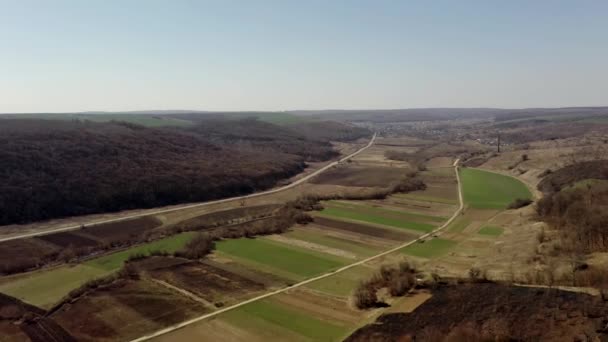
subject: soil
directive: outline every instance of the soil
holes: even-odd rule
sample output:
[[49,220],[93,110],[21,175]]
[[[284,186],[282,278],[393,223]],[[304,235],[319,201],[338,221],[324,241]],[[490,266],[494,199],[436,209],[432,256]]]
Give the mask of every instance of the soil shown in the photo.
[[60,232],[62,233],[57,233],[45,235],[36,238],[50,243],[51,243],[60,247],[66,247],[70,246],[77,247],[85,247],[94,246],[99,244],[99,242],[91,238],[72,232]]
[[[53,259],[61,250],[56,246],[41,240],[32,238],[28,239],[11,240],[0,243],[0,254],[2,257],[0,260],[0,273],[13,273],[16,268],[19,271],[23,271],[29,268],[35,267],[47,260]],[[20,264],[24,267],[19,267]]]
[[230,224],[236,223],[240,220],[248,220],[271,215],[274,210],[280,207],[280,205],[272,204],[268,204],[266,205],[262,205],[242,207],[218,211],[197,216],[178,223],[177,226],[187,230],[196,229],[203,227]]
[[127,241],[161,225],[161,221],[154,217],[143,217],[135,219],[103,224],[84,228],[78,231],[100,239],[107,242]]
[[252,281],[240,275],[207,264],[196,262],[189,262],[149,271],[150,276],[192,293],[204,299],[209,302],[224,305],[228,302],[233,302],[237,299],[241,299],[253,293],[261,291],[265,289],[264,284]]
[[371,167],[349,166],[339,166],[320,175],[312,179],[310,183],[321,184],[329,184],[345,186],[368,187],[379,187],[384,188],[402,179],[408,170],[404,168],[390,167]]
[[318,226],[325,226],[334,229],[353,232],[368,235],[374,237],[378,237],[402,242],[412,240],[416,238],[416,235],[385,229],[354,223],[342,221],[321,217],[314,217],[314,223]]
[[[480,337],[504,338],[519,341],[575,341],[608,340],[608,303],[599,298],[585,294],[542,288],[526,288],[487,283],[479,284],[445,285],[433,291],[433,296],[411,313],[393,313],[380,316],[375,323],[367,325],[354,333],[345,341],[393,341],[400,340],[427,341],[431,336],[436,337],[446,336],[460,329],[466,329]],[[467,341],[479,341],[482,339],[470,339]]]
[[8,295],[0,294],[0,340],[17,341],[25,341],[30,340],[34,342],[44,342],[48,341],[53,342],[67,342],[76,341],[69,333],[54,321],[45,317],[47,311],[32,305],[28,304]]
[[65,305],[56,311],[49,317],[62,326],[79,341],[104,341],[127,340],[138,337],[151,332],[208,312],[202,304],[150,281],[142,280],[130,280],[122,279],[109,286],[98,289],[70,304]]

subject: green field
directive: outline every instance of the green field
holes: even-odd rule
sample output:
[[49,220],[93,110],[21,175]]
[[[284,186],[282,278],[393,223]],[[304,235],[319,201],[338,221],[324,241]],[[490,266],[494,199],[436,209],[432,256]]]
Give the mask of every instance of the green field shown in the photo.
[[378,253],[381,249],[377,247],[367,245],[361,242],[347,240],[336,237],[321,234],[313,231],[299,230],[296,230],[283,234],[283,236],[309,242],[328,247],[350,252],[359,256],[367,257]]
[[531,199],[532,195],[527,187],[520,181],[512,177],[475,169],[463,168],[459,170],[463,191],[464,201],[472,207],[483,209],[505,209],[515,200],[519,198],[526,199]]
[[63,266],[50,270],[33,272],[25,275],[4,279],[2,284],[0,284],[0,292],[13,296],[31,304],[44,308],[50,307],[59,301],[72,290],[82,285],[90,280],[104,276],[110,273],[101,269],[83,265],[77,265],[75,266]]
[[446,217],[441,217],[403,211],[381,207],[378,207],[354,202],[338,201],[328,201],[329,206],[333,206],[341,208],[358,210],[377,215],[388,214],[392,215],[396,215],[406,220],[440,223],[446,220]]
[[453,221],[452,221],[447,229],[448,230],[452,232],[461,232],[473,221],[467,217],[459,216]]
[[429,224],[409,221],[369,214],[358,211],[354,209],[348,209],[333,207],[327,207],[321,211],[321,215],[332,218],[341,218],[383,225],[398,228],[414,230],[424,232],[431,232],[436,226]]
[[108,271],[111,271],[120,269],[125,261],[132,255],[139,254],[148,254],[154,251],[165,251],[169,253],[172,253],[181,249],[196,233],[192,232],[186,232],[166,238],[142,245],[130,248],[123,251],[114,253],[87,261],[84,265],[93,267]]
[[368,279],[376,270],[370,267],[361,266],[357,266],[347,270],[319,280],[311,283],[305,286],[311,289],[328,294],[341,297],[348,297],[358,284],[362,280]]
[[282,271],[282,274],[287,273],[306,278],[311,277],[326,272],[344,265],[349,261],[334,256],[285,245],[270,241],[258,238],[254,239],[242,238],[219,241],[216,245],[217,251],[262,265],[268,267]]
[[499,236],[503,233],[504,229],[500,227],[490,226],[484,226],[486,227],[482,227],[478,232],[478,234],[492,236]]
[[445,254],[448,250],[456,245],[456,242],[449,240],[437,238],[433,238],[435,239],[427,240],[423,243],[415,243],[409,246],[402,249],[402,252],[409,255],[426,258],[431,258],[439,256]]
[[314,318],[307,314],[288,307],[270,300],[260,300],[231,311],[225,314],[230,322],[238,325],[241,323],[247,325],[249,320],[254,317],[285,329],[314,341],[332,341],[342,337],[347,332],[347,328],[325,321]]

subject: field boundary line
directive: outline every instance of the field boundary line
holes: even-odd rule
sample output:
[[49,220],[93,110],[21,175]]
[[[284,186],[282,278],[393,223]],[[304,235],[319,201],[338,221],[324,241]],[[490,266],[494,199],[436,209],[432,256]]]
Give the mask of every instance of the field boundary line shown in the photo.
[[160,330],[130,341],[132,342],[139,342],[146,341],[151,339],[180,329],[190,325],[220,314],[263,299],[291,290],[328,277],[366,263],[395,252],[401,249],[409,246],[440,232],[459,216],[464,207],[458,164],[460,159],[456,159],[453,165],[456,174],[458,187],[460,205],[451,217],[441,226],[432,231],[420,236],[415,239],[383,252],[329,272],[300,282],[291,286],[286,287],[252,298],[231,306],[220,309],[220,310],[197,317]]
[[166,288],[177,292],[198,302],[202,304],[210,309],[215,310],[217,307],[208,301],[189,291],[176,286],[162,280],[150,277],[149,279],[154,282]]
[[175,208],[166,209],[145,213],[136,214],[118,218],[94,222],[86,224],[81,224],[44,231],[35,232],[0,238],[0,242],[20,239],[29,237],[33,237],[74,230],[81,228],[82,226],[89,227],[110,223],[124,221],[131,219],[167,213],[176,211],[189,209],[234,201],[253,198],[257,197],[281,192],[292,188],[304,183],[318,175],[342,163],[347,160],[352,158],[364,151],[373,145],[378,133],[374,133],[367,145],[352,153],[338,160],[333,162],[310,174],[287,185],[274,189],[242,196],[233,197],[217,200],[199,203],[191,204]]

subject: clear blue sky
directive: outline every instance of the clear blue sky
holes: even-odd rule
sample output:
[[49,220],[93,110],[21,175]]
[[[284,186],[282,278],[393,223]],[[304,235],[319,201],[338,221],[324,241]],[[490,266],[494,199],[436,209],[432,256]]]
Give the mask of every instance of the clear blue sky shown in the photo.
[[608,1],[358,1],[354,0],[244,1],[221,0],[215,1],[117,1],[106,0],[52,1],[0,0],[0,112],[173,109],[226,110],[271,110],[345,108],[470,107],[507,107],[608,105]]

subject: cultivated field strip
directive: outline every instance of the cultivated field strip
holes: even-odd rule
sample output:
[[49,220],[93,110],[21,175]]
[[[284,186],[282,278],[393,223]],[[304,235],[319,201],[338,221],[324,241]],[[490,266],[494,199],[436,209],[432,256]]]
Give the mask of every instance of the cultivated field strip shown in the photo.
[[[134,341],[145,341],[177,330],[212,317],[225,313],[232,315],[236,315],[240,314],[244,311],[251,311],[254,315],[271,315],[268,320],[278,323],[286,317],[293,317],[288,322],[299,321],[306,321],[305,327],[317,326],[318,329],[305,329],[304,336],[312,331],[333,331],[332,335],[339,335],[343,333],[338,327],[335,331],[333,326],[318,326],[318,322],[314,319],[307,316],[297,316],[297,313],[287,312],[285,308],[281,308],[277,309],[270,304],[274,299],[270,302],[266,300],[274,296],[301,288],[313,283],[356,268],[361,268],[367,263],[401,250],[416,243],[421,240],[428,238],[448,227],[450,223],[458,217],[464,206],[460,184],[460,178],[458,174],[458,160],[455,160],[454,165],[458,187],[459,207],[449,219],[439,227],[412,240],[399,245],[383,252],[349,264],[330,271],[299,282],[288,287],[281,288],[271,292],[255,297],[234,305],[221,308],[216,311],[185,321],[133,340]],[[251,253],[249,252],[237,252],[236,246],[227,245],[225,249],[233,253]],[[267,261],[265,256],[255,256],[262,261]],[[234,310],[241,308],[243,310]],[[314,336],[307,336],[311,338]]]

